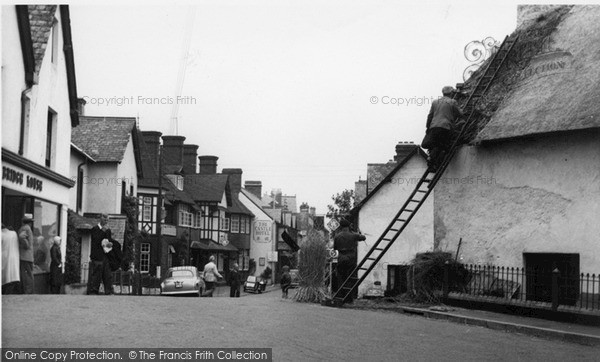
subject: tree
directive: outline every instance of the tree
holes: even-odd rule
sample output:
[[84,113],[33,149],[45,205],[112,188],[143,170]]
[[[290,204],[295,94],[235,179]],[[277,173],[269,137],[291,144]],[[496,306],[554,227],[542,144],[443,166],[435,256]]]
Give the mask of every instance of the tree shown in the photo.
[[353,190],[347,189],[338,194],[332,195],[333,205],[328,205],[328,209],[329,211],[328,216],[334,218],[338,216],[349,214],[350,210],[353,208],[354,204],[355,195]]

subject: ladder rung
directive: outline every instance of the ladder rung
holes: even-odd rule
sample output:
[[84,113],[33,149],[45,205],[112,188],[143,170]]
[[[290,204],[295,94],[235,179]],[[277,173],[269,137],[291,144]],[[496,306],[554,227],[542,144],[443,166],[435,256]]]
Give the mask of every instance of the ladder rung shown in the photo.
[[397,232],[401,229],[389,229],[389,231],[396,232]]
[[405,209],[404,212],[414,212],[414,210]]
[[372,250],[376,250],[381,251],[385,249],[380,248],[375,248]]
[[424,193],[428,192],[427,191],[421,190],[417,190],[417,192]]
[[406,222],[406,220],[404,219],[398,219],[395,221],[400,222]]
[[412,199],[408,201],[410,202],[414,202],[418,203],[422,201],[423,200],[416,200]]

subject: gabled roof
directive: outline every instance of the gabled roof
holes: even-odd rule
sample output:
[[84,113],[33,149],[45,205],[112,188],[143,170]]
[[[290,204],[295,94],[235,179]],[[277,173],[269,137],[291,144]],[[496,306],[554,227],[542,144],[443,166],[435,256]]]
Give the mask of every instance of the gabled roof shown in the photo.
[[92,157],[98,162],[122,162],[129,141],[129,137],[134,135],[136,129],[135,124],[136,119],[132,117],[89,117],[80,117],[80,125],[72,129],[72,142],[86,153]]
[[187,175],[184,179],[184,189],[195,201],[206,202],[221,202],[227,186],[228,175],[218,174],[198,174],[194,175]]
[[[56,5],[16,5],[17,18],[25,71],[25,81],[28,87],[38,82],[38,76],[47,48],[54,23],[57,7]],[[68,90],[69,110],[71,121],[71,126],[76,127],[79,123],[79,114],[77,108],[78,102],[73,48],[70,21],[70,13],[68,5],[60,5],[60,11],[64,58],[66,67],[66,73]]]
[[355,215],[371,198],[374,195],[385,185],[389,183],[397,172],[414,156],[419,155],[425,159],[427,159],[427,154],[420,147],[416,146],[403,160],[399,160],[397,164],[385,177],[361,202],[354,206],[352,210],[350,210],[350,214]]
[[81,149],[75,145],[76,144],[71,143],[71,149],[75,151],[76,153],[93,162],[95,162],[95,161],[91,156],[86,153]]
[[199,210],[192,196],[185,191],[185,185],[183,190],[179,190],[167,177],[163,175],[162,182],[162,187],[166,189],[166,191],[164,195],[165,199],[171,202],[175,201],[185,203],[191,205],[196,209]]
[[233,196],[231,199],[231,206],[228,207],[228,212],[230,213],[243,214],[253,216],[255,215],[242,203],[241,203],[237,197]]
[[254,194],[243,188],[242,187],[241,192],[244,196],[245,196],[257,207],[268,217],[272,219],[271,215],[267,213],[266,213],[264,208],[265,206],[261,199],[257,197]]
[[[600,6],[556,6],[534,19],[518,28],[513,35],[518,35],[518,39],[483,99],[477,104],[477,109],[481,112],[468,139],[476,143],[502,140],[534,135],[540,135],[560,132],[600,128],[600,73],[597,66],[600,62],[600,12]],[[467,90],[472,89],[484,71],[480,71],[473,74],[466,84]]]

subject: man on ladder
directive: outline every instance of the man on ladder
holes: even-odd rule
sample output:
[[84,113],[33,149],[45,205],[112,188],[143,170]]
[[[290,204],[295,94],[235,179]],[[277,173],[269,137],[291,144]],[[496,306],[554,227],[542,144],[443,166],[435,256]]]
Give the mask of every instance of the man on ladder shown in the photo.
[[426,130],[426,135],[421,147],[429,149],[429,154],[428,165],[434,172],[440,166],[445,156],[451,147],[453,139],[453,131],[456,127],[459,119],[464,116],[458,105],[457,101],[451,98],[456,91],[452,86],[444,86],[442,90],[443,97],[433,101],[430,111],[427,118]]

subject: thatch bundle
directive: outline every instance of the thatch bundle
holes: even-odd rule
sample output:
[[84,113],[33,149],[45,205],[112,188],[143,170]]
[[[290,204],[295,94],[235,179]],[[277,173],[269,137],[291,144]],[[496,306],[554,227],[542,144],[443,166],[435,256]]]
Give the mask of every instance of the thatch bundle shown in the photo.
[[450,290],[462,289],[468,280],[468,272],[459,264],[453,259],[451,254],[447,252],[427,252],[417,254],[415,258],[412,262],[407,274],[409,288],[409,292],[415,300],[423,302],[438,302],[441,297],[444,279],[444,270],[448,264],[449,272]]
[[299,286],[293,298],[296,302],[309,302],[318,303],[328,297],[328,292],[325,284],[326,276],[327,253],[326,246],[326,240],[320,233],[310,229],[307,240],[301,247],[299,254],[299,260],[298,264],[299,274]]

